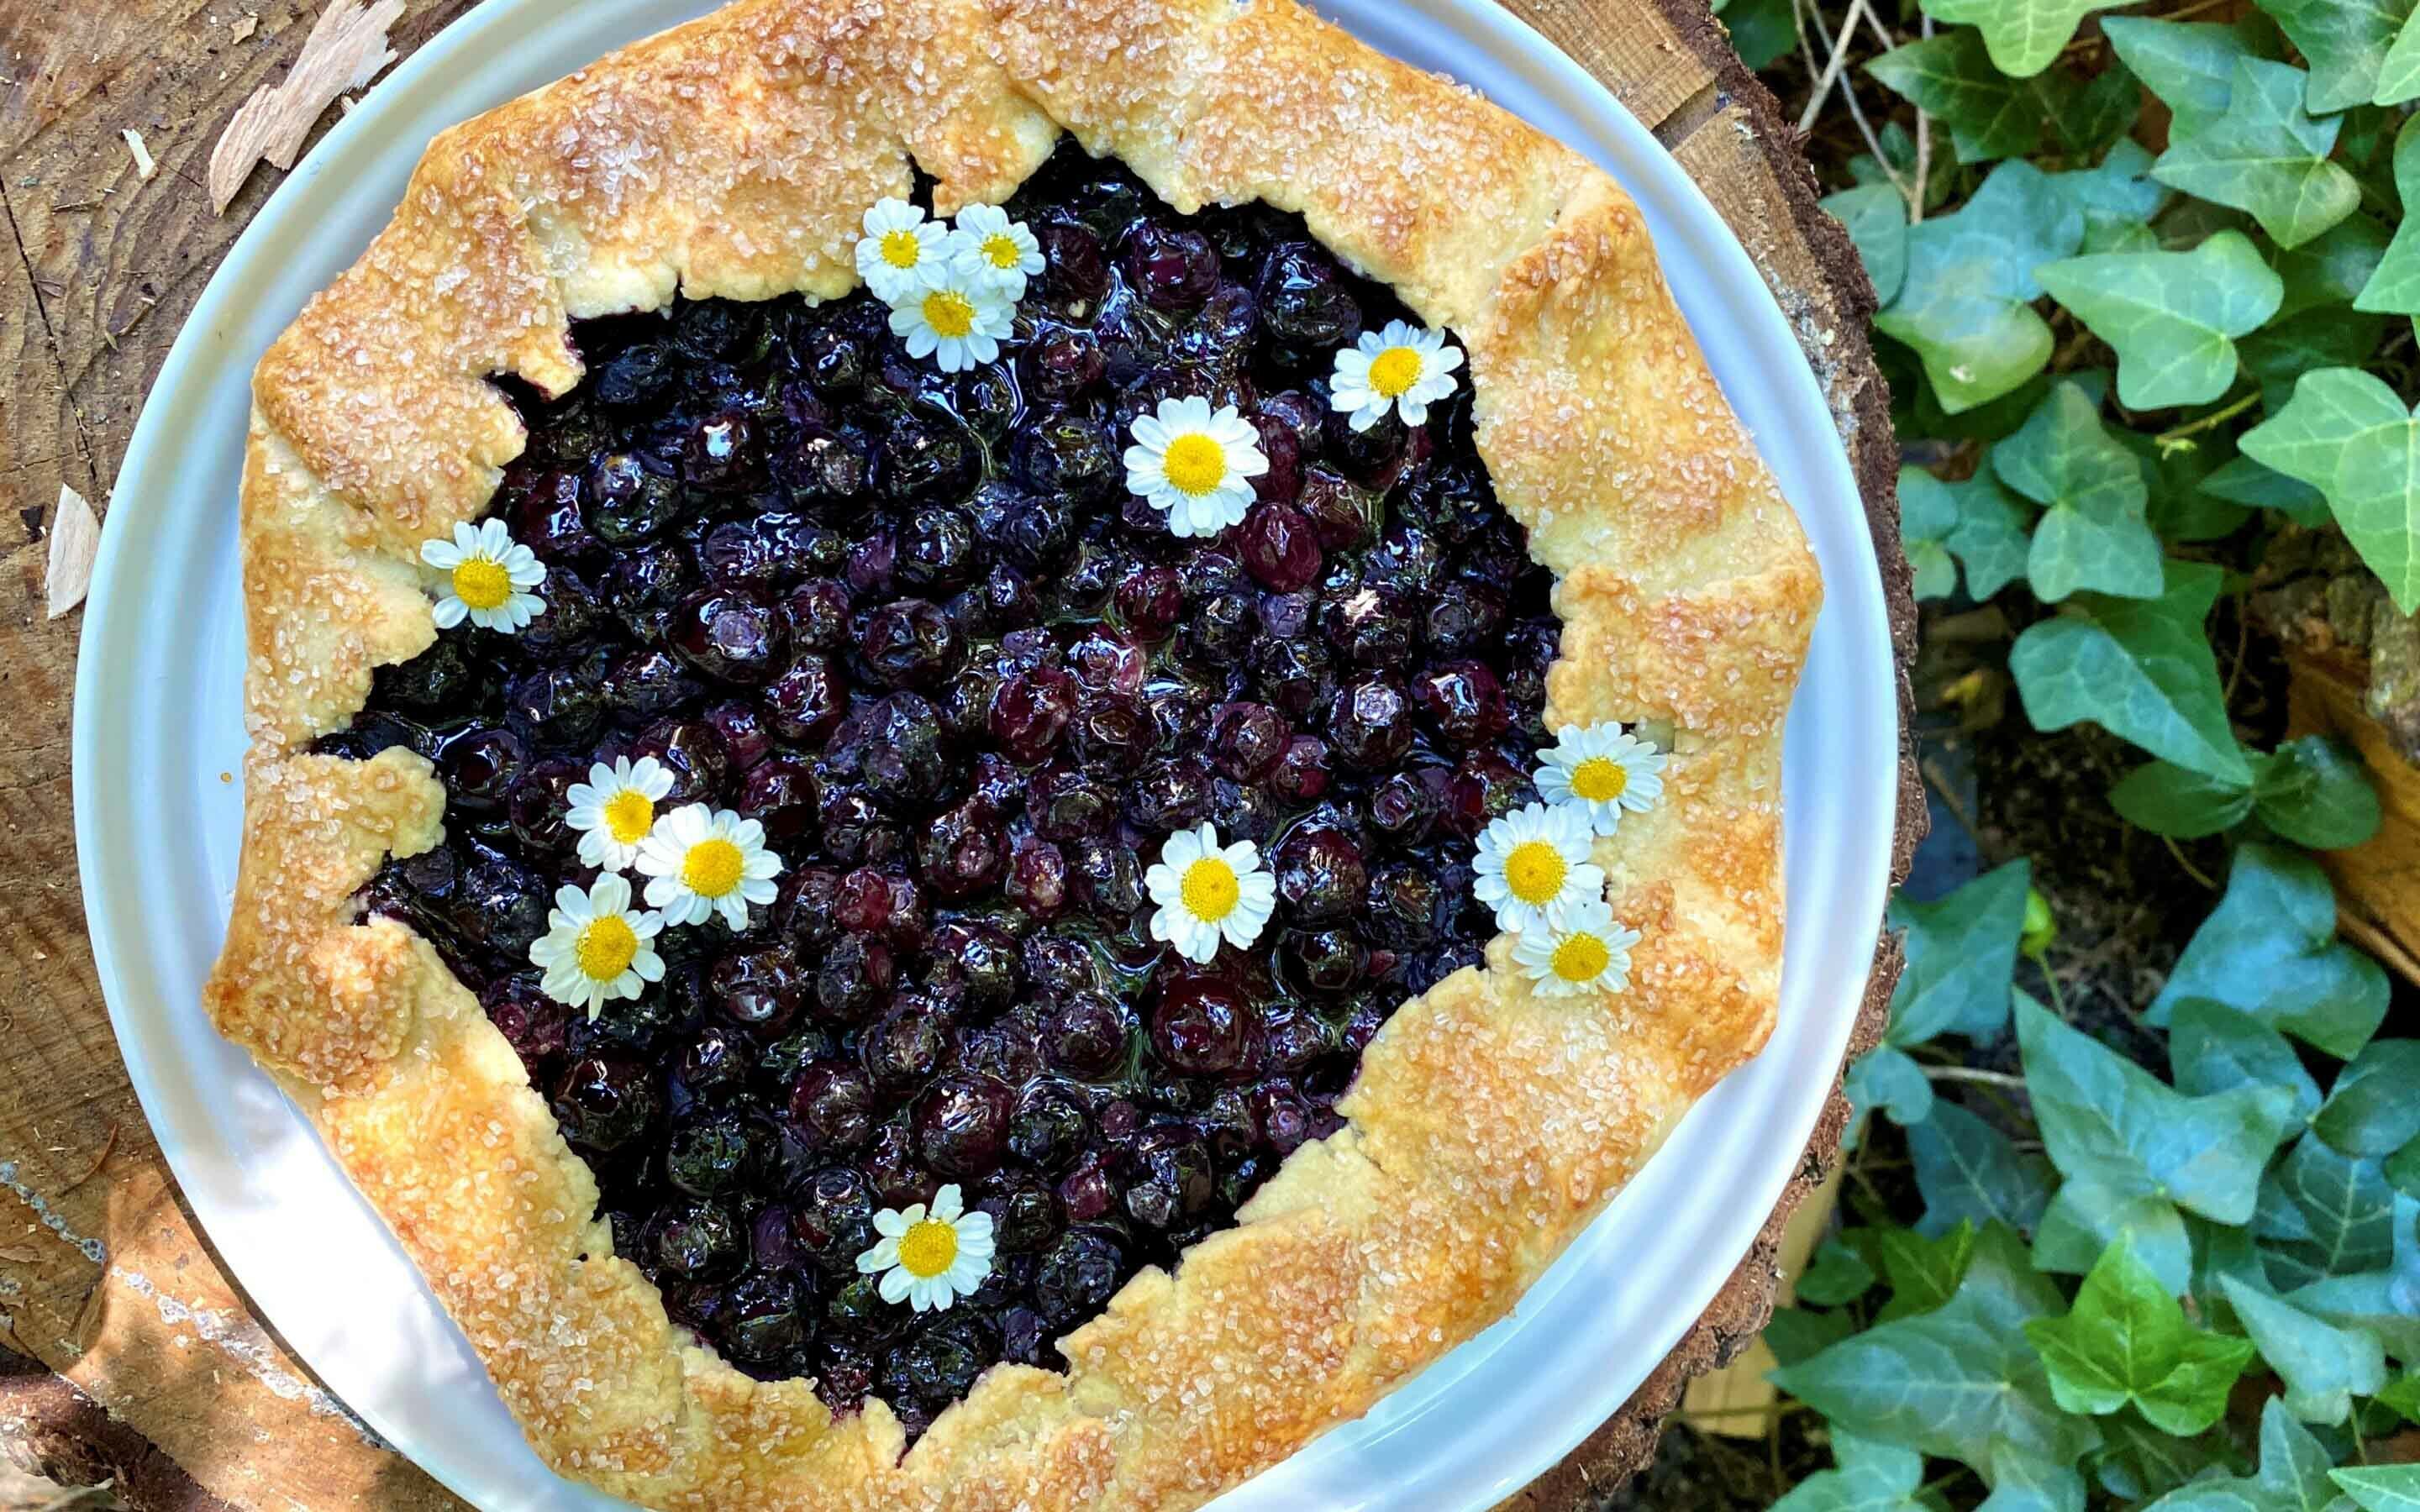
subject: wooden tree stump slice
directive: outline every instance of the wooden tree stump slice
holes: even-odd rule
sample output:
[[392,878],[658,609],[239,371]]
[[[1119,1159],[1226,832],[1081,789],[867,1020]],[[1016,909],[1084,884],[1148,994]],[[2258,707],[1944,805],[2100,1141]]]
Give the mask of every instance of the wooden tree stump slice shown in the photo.
[[[70,799],[70,700],[80,619],[43,617],[46,532],[62,482],[103,510],[146,389],[209,274],[280,176],[263,168],[223,219],[210,216],[202,178],[211,145],[240,100],[291,64],[318,0],[67,0],[0,11],[0,216],[12,244],[0,262],[0,487],[18,524],[6,559],[18,602],[0,632],[0,691],[12,718],[0,758],[0,950],[17,988],[0,998],[0,1452],[71,1486],[111,1480],[123,1504],[148,1512],[363,1505],[408,1511],[460,1504],[365,1429],[263,1325],[187,1211],[126,1081],[83,929]],[[1886,394],[1866,343],[1873,296],[1843,232],[1815,207],[1816,186],[1774,100],[1741,66],[1700,0],[1508,0],[1511,8],[1572,54],[1664,141],[1729,222],[1772,285],[1823,386],[1855,468],[1890,600],[1904,733],[1915,618],[1899,539]],[[1544,1509],[1587,1508],[1643,1465],[1687,1380],[1725,1361],[1763,1326],[1776,1283],[1775,1249],[1789,1213],[1835,1163],[1846,1107],[1836,1092],[1782,1200],[1704,1317],[1614,1418],[1559,1468],[1507,1504]],[[1874,1043],[1901,958],[1892,939],[1879,949],[1853,1047]],[[1914,764],[1902,750],[1894,879],[1904,875],[1925,812]],[[407,0],[393,42],[407,54],[472,0]],[[159,170],[143,180],[120,131],[141,131]]]

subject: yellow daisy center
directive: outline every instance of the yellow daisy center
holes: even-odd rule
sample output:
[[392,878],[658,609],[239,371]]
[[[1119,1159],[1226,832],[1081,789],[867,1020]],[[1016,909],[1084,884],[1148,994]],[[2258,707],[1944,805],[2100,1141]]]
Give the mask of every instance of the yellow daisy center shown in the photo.
[[1591,802],[1616,800],[1626,791],[1629,779],[1626,769],[1607,756],[1591,756],[1576,764],[1570,773],[1571,789],[1575,795]]
[[720,898],[732,892],[742,880],[744,857],[738,846],[729,840],[718,837],[698,842],[690,848],[682,864],[681,882],[692,892],[702,897]]
[[1605,972],[1610,962],[1610,949],[1600,937],[1592,933],[1575,933],[1567,936],[1556,946],[1550,960],[1551,968],[1559,979],[1570,982],[1583,982],[1592,980]]
[[618,843],[634,844],[651,832],[654,813],[653,801],[641,792],[626,789],[608,801],[601,812],[607,830]]
[[903,228],[886,232],[881,236],[878,245],[879,254],[885,262],[895,269],[908,270],[916,267],[922,256],[922,239],[911,230]]
[[1412,347],[1400,346],[1387,348],[1373,360],[1369,371],[1369,380],[1373,391],[1388,398],[1398,398],[1417,382],[1421,375],[1422,363],[1419,353]]
[[1207,856],[1191,863],[1182,876],[1180,889],[1181,901],[1188,912],[1206,922],[1218,923],[1234,911],[1240,897],[1239,880],[1232,868],[1223,859]]
[[927,323],[938,336],[954,339],[966,337],[973,329],[976,314],[972,301],[960,291],[945,289],[927,294],[923,304],[923,314]]
[[640,942],[630,924],[620,915],[605,915],[594,918],[581,931],[575,949],[577,963],[583,975],[594,981],[610,981],[620,977],[635,958]]
[[468,609],[490,610],[503,607],[512,592],[509,573],[502,563],[486,558],[472,558],[463,561],[452,571],[451,581],[454,594]]
[[1171,485],[1187,495],[1199,496],[1211,492],[1223,482],[1227,470],[1224,448],[1208,435],[1191,433],[1173,438],[1164,453],[1164,472]]
[[959,1246],[954,1226],[939,1219],[926,1218],[910,1226],[899,1241],[899,1264],[911,1274],[921,1279],[928,1279],[943,1274],[954,1263]]
[[981,254],[994,268],[1004,270],[1016,268],[1021,259],[1021,249],[1011,236],[1004,232],[992,234],[981,242]]
[[1514,845],[1505,857],[1504,872],[1508,887],[1516,899],[1532,906],[1543,907],[1560,896],[1570,866],[1555,846],[1545,841],[1532,840]]

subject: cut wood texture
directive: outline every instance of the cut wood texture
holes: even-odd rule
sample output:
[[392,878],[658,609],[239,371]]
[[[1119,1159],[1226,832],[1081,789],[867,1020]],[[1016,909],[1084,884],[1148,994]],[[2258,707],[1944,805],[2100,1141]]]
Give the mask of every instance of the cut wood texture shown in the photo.
[[[224,217],[213,216],[206,175],[211,150],[245,100],[288,78],[321,9],[307,0],[63,0],[0,7],[0,218],[11,241],[0,276],[0,486],[10,508],[15,606],[0,623],[0,695],[11,719],[0,760],[0,948],[12,989],[0,995],[0,1446],[72,1485],[105,1480],[137,1509],[445,1507],[457,1503],[368,1432],[264,1326],[185,1210],[126,1080],[105,1015],[79,906],[70,800],[70,699],[80,614],[47,617],[47,578],[61,486],[105,501],[145,392],[209,272],[280,175],[253,171]],[[1772,100],[1742,68],[1699,0],[1508,0],[1599,78],[1675,152],[1762,268],[1820,378],[1857,472],[1891,603],[1905,730],[1914,622],[1892,490],[1898,455],[1864,333],[1873,297],[1843,233],[1815,208],[1815,185]],[[1643,1463],[1686,1381],[1733,1356],[1763,1326],[1789,1214],[1834,1165],[1845,1109],[1836,1092],[1788,1192],[1702,1319],[1611,1422],[1558,1470],[1514,1499],[1525,1508],[1591,1507]],[[406,55],[470,0],[388,0],[389,46]],[[1903,875],[1924,812],[1912,760],[1901,761],[1896,870]],[[1873,1042],[1900,958],[1885,942],[1865,1000],[1857,1045]],[[125,133],[139,132],[158,171],[141,176]]]
[[2420,985],[2420,774],[2365,704],[2369,671],[2360,653],[2346,649],[2318,652],[2288,648],[2288,737],[2313,733],[2335,735],[2351,744],[2364,761],[2381,799],[2381,820],[2378,834],[2359,847],[2314,854],[2335,884],[2341,931],[2408,981]]

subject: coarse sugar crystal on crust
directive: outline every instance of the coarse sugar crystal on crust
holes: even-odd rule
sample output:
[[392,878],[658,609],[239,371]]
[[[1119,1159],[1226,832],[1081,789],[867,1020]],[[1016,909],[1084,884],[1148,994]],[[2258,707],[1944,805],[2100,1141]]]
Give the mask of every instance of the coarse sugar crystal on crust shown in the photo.
[[[205,995],[211,1015],[294,1095],[471,1339],[535,1446],[562,1473],[653,1507],[1190,1507],[1283,1458],[1498,1318],[1658,1146],[1695,1098],[1764,1042],[1777,997],[1781,938],[1779,740],[1821,593],[1799,527],[1720,395],[1664,285],[1637,208],[1584,160],[1457,86],[1390,61],[1281,0],[744,0],[446,132],[431,146],[387,229],[276,342],[259,365],[242,507],[250,656],[246,841],[225,950]],[[1468,344],[1480,444],[1500,497],[1558,578],[1562,653],[1548,680],[1549,722],[1649,721],[1671,733],[1666,804],[1595,844],[1616,916],[1642,929],[1626,993],[1549,998],[1530,993],[1504,941],[1398,1011],[1367,1048],[1338,1134],[1308,1145],[1172,1273],[1147,1269],[1063,1342],[1068,1374],[1001,1364],[914,1444],[881,1400],[836,1419],[804,1381],[754,1381],[681,1331],[597,1214],[597,1189],[506,1041],[426,942],[354,901],[380,862],[439,841],[444,795],[423,760],[396,749],[365,764],[304,752],[364,706],[373,669],[416,656],[433,635],[414,569],[418,545],[480,515],[525,439],[495,377],[559,395],[583,377],[567,321],[694,296],[844,295],[862,208],[929,174],[937,210],[1003,199],[1043,161],[1063,126],[1096,153],[1115,153],[1179,210],[1256,199],[1300,212],[1326,246]]]

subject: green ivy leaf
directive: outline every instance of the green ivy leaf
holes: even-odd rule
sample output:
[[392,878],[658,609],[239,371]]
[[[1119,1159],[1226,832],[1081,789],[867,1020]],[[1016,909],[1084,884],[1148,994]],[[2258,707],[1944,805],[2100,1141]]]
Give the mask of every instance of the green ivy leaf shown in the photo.
[[2071,1179],[2093,1181],[2121,1196],[2152,1196],[2220,1223],[2243,1224],[2254,1211],[2261,1171],[2292,1123],[2293,1093],[2283,1088],[2245,1088],[2204,1097],[2186,1097],[2114,1051],[2066,1025],[2029,998],[2019,998],[2016,1013],[2019,1039],[2036,1118],[2053,1164]]
[[[2383,314],[2398,314],[2420,319],[2420,224],[2409,217],[2397,226],[2381,260],[2351,302],[2356,310]],[[2408,216],[2420,207],[2420,116],[2406,120],[2395,138],[2392,168],[2398,197]]]
[[2033,270],[2074,252],[2083,235],[2083,215],[2047,176],[2022,161],[1997,166],[1967,204],[1953,213],[1927,219],[1907,232],[1907,267],[1898,301],[1875,319],[1877,329],[1915,349],[1944,408],[1954,413],[1975,407],[2018,387],[2045,365],[2052,348],[2051,332],[2031,304],[2042,292]]
[[1897,296],[1906,270],[1907,200],[1896,188],[1886,183],[1855,187],[1821,199],[1821,207],[1844,225],[1863,260],[1880,303],[1886,305]]
[[2420,1464],[2408,1463],[2353,1467],[2330,1472],[2330,1479],[2366,1512],[2420,1512]]
[[[2095,1472],[2104,1490],[2125,1502],[2137,1503],[2159,1496],[2202,1475],[2225,1475],[2226,1445],[2217,1434],[2181,1440],[2152,1428],[2133,1412],[2119,1412],[2101,1422],[2105,1443],[2095,1460]],[[2201,1507],[2195,1512],[2258,1512],[2240,1501]]]
[[2399,31],[2412,11],[2412,0],[2257,0],[2261,9],[2273,18],[2311,66],[2307,108],[2317,116],[2369,102],[2380,87],[2381,69]]
[[1979,1041],[1996,1038],[2007,1023],[2010,986],[2031,875],[2029,862],[2018,859],[1978,877],[1929,904],[1896,896],[1886,909],[1888,925],[1905,930],[1906,965],[1894,991],[1884,1043],[1907,1048],[1953,1031]]
[[1854,1434],[1837,1432],[1831,1436],[1837,1468],[1810,1475],[1772,1504],[1771,1512],[1931,1512],[1917,1493],[1923,1478],[1923,1458],[1913,1451],[1866,1440]]
[[2069,1412],[2106,1416],[2132,1403],[2152,1426],[2180,1437],[2201,1433],[2214,1425],[2225,1412],[2228,1392],[2255,1353],[2251,1343],[2190,1327],[2174,1293],[2134,1257],[2123,1240],[2110,1246],[2087,1274],[2068,1315],[2027,1322],[2024,1331],[2042,1355],[2055,1400]]
[[2311,309],[2349,305],[2371,279],[2391,243],[2388,231],[2368,215],[2354,215],[2298,249],[2273,249],[2272,265],[2284,283],[2285,296],[2276,315],[2281,319]]
[[2382,1172],[2398,1192],[2409,1197],[2420,1197],[2420,1138],[2402,1147],[2385,1160]]
[[1972,1257],[1977,1228],[1963,1221],[1943,1235],[1931,1238],[1909,1229],[1888,1228],[1877,1231],[1876,1247],[1891,1294],[1874,1320],[1882,1322],[1934,1311],[1950,1301],[1963,1279]]
[[2164,1026],[2175,1004],[2196,996],[2233,1007],[2340,1058],[2351,1058],[2375,1032],[2386,1011],[2389,989],[2384,971],[2373,959],[2335,940],[2336,906],[2333,888],[2317,863],[2303,856],[2261,844],[2239,845],[2223,899],[2191,939],[2146,1018]]
[[1734,48],[1750,70],[1761,70],[1797,47],[1797,30],[1790,0],[1714,0],[1713,10],[1719,16]]
[[2086,14],[2118,0],[1922,0],[1922,8],[1941,22],[1974,24],[1979,28],[1993,67],[2014,80],[2039,74],[2057,57]]
[[2291,1208],[2300,1225],[2302,1235],[2270,1247],[2272,1263],[2280,1258],[2295,1269],[2291,1279],[2300,1286],[2325,1278],[2384,1269],[2393,1263],[2396,1195],[2377,1160],[2348,1156],[2334,1149],[2314,1134],[2304,1134],[2272,1176],[2275,1191]]
[[2171,139],[2195,135],[2225,116],[2231,98],[2236,64],[2247,58],[2265,58],[2272,55],[2257,45],[2257,34],[2247,25],[2201,23],[2180,23],[2129,16],[2104,18],[2101,26],[2121,61],[2173,114]]
[[1947,486],[1955,500],[1959,520],[1946,540],[1950,552],[1964,565],[1968,594],[1978,602],[1991,598],[2009,583],[2024,576],[2029,555],[2034,515],[2030,507],[2005,489],[1987,466],[1962,484]]
[[2317,1112],[2322,1101],[2319,1086],[2286,1039],[2257,1017],[2207,998],[2190,997],[2176,1001],[2170,1013],[2169,1053],[2177,1089],[2192,1096],[2205,1096],[2246,1087],[2275,1086],[2290,1088],[2294,1094],[2293,1119],[2304,1121]]
[[2107,433],[2094,404],[2075,384],[2058,382],[2016,434],[1991,450],[1989,461],[2004,485],[2045,507],[2029,551],[2029,579],[2037,596],[2053,603],[2082,590],[2132,598],[2157,598],[2163,588],[2161,546],[2147,518],[2149,491],[2134,457]]
[[1792,1307],[1776,1308],[1762,1336],[1779,1365],[1790,1366],[1809,1359],[1856,1331],[1857,1319],[1846,1311],[1812,1311]]
[[2420,1370],[2414,1370],[2391,1382],[2376,1394],[2376,1400],[2415,1424],[2420,1424]]
[[2032,1252],[2035,1266],[2045,1273],[2084,1273],[2113,1243],[2129,1242],[2138,1259],[2166,1286],[2179,1294],[2190,1288],[2193,1249],[2182,1214],[2164,1195],[2133,1185],[2112,1186],[2096,1174],[2076,1175],[2060,1185],[2041,1217]]
[[[2142,86],[2119,61],[2111,60],[2106,67],[2073,90],[2065,107],[2052,111],[2049,121],[2057,150],[2071,162],[2089,160],[2122,143],[2133,147],[2127,136],[2142,113]],[[2148,170],[2149,154],[2145,152],[2145,166]]]
[[2012,1232],[1996,1226],[1977,1238],[1971,1261],[1954,1297],[1935,1310],[1894,1320],[1843,1339],[1811,1359],[1776,1373],[1775,1381],[1824,1414],[1838,1428],[1916,1451],[1956,1458],[1990,1475],[1994,1450],[2054,1464],[2071,1464],[2100,1441],[2092,1423],[2060,1412],[2051,1398],[2045,1370],[2024,1335],[2023,1323],[2060,1308],[2056,1288],[2027,1266],[2024,1246]]
[[2359,757],[2339,743],[2319,735],[2307,735],[2282,745],[2274,754],[2255,760],[2255,809],[2261,820],[2284,838],[2311,849],[2340,849],[2364,843],[2376,833],[2382,819],[2379,797]]
[[2346,366],[2305,373],[2284,409],[2241,438],[2242,451],[2265,465],[2312,486],[2326,495],[2336,518],[2366,564],[2381,579],[2402,613],[2420,609],[2420,428],[2391,388],[2372,375]]
[[2054,1463],[2015,1447],[1994,1450],[1984,1475],[1993,1488],[1990,1495],[1977,1507],[1976,1512],[2086,1512],[2086,1486],[2080,1473],[2070,1464]]
[[2351,213],[2359,203],[2359,189],[2350,173],[2329,160],[2340,124],[2335,118],[2315,120],[2303,105],[2305,72],[2287,65],[2248,58],[2238,60],[2226,113],[2217,122],[2172,143],[2152,170],[2156,179],[2186,193],[2250,213],[2279,244],[2289,248],[2312,239]]
[[2239,367],[2233,338],[2247,334],[2271,318],[2283,300],[2283,282],[2242,234],[2222,231],[2191,251],[2091,255],[2044,266],[2036,275],[2050,294],[2117,350],[2118,396],[2129,409],[2149,409],[2202,403],[2221,397],[2233,383]]
[[1855,1300],[1876,1283],[1877,1273],[1856,1251],[1838,1239],[1827,1239],[1816,1251],[1811,1261],[1795,1283],[1795,1295],[1799,1301],[1820,1306],[1839,1306]]
[[2274,322],[2237,343],[2244,368],[2261,383],[2263,409],[2273,416],[2289,403],[2301,378],[2322,368],[2360,365],[2373,352],[2385,327],[2384,317],[2338,308],[2307,311]]
[[1918,601],[1947,597],[1957,589],[1957,566],[1947,542],[1958,523],[1958,499],[1948,486],[1919,468],[1901,466],[1898,480],[1902,544],[1912,568],[1912,593]]
[[2312,1314],[2228,1276],[2220,1282],[2243,1326],[2261,1356],[2286,1382],[2285,1408],[2301,1421],[2340,1425],[2350,1416],[2351,1396],[2372,1395],[2385,1383],[2383,1350],[2377,1335],[2365,1330],[2336,1328]]
[[[2148,176],[2155,159],[2149,149],[2128,138],[2116,142],[2097,166],[2051,175],[2052,183],[2085,217],[2081,251],[2093,253],[2131,250],[2133,242],[2143,241],[2157,245],[2148,224],[2168,200],[2169,192]],[[2120,79],[2131,93],[2136,86],[2122,70],[2113,69],[2102,77]]]
[[1879,1111],[1904,1127],[1922,1123],[1935,1112],[1933,1089],[1920,1066],[1898,1048],[1886,1043],[1878,1045],[1851,1064],[1843,1078],[1843,1092],[1852,1109],[1851,1135],[1855,1134],[1855,1120],[1871,1112]]
[[2037,145],[2053,102],[2040,82],[2009,78],[1992,64],[1982,37],[1972,29],[1959,29],[1896,47],[1868,64],[1869,74],[1948,127],[1958,162],[1973,163],[2031,153]]
[[2309,1431],[2297,1423],[2281,1399],[2271,1397],[2262,1406],[2259,1437],[2260,1457],[2257,1474],[2244,1477],[2214,1476],[2186,1485],[2164,1497],[2145,1512],[2322,1512],[2335,1499],[2328,1478],[2334,1457]]
[[2217,567],[2172,561],[2164,565],[2164,591],[2156,600],[2132,600],[2080,594],[2056,616],[2030,626],[2017,637],[2009,663],[2030,722],[2045,733],[2090,719],[2153,754],[2207,776],[2248,784],[2252,773],[2228,722],[2222,687],[2203,625],[2224,577]]
[[2200,483],[2201,491],[2248,507],[2278,509],[2307,527],[2316,528],[2327,520],[2325,498],[2307,484],[2274,471],[2249,457],[2239,455],[2208,474]]
[[2049,1163],[2040,1154],[2017,1152],[2009,1138],[1978,1116],[1953,1103],[1936,1103],[1930,1118],[1907,1129],[1915,1179],[1926,1207],[1915,1228],[1919,1235],[1938,1238],[1964,1225],[1980,1226],[1995,1219],[2024,1233],[2034,1230],[2049,1200],[2053,1182]]
[[2251,787],[2215,779],[2166,762],[2156,761],[2132,770],[2109,791],[2110,801],[2120,816],[2140,829],[2178,839],[2195,839],[2229,830],[2250,815],[2255,802]]

